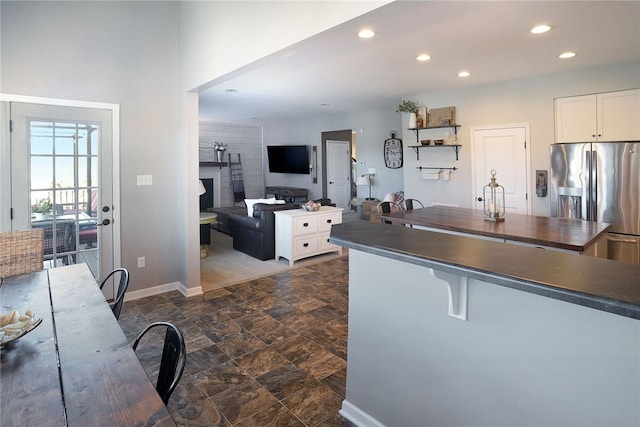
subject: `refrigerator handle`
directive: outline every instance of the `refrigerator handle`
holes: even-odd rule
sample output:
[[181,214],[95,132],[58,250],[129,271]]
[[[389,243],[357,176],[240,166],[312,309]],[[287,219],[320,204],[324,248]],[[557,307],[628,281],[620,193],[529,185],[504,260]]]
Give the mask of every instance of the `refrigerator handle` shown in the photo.
[[596,151],[591,151],[590,183],[589,189],[590,193],[589,197],[591,221],[597,221],[597,205],[598,207],[597,198],[597,181],[598,160],[598,156]]

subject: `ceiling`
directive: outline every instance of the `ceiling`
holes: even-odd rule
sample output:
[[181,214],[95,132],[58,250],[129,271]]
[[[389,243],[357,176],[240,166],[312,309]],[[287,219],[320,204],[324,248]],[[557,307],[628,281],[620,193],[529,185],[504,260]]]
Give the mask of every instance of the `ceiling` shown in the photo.
[[[216,80],[210,88],[200,93],[200,117],[216,121],[259,124],[267,120],[294,118],[302,116],[363,111],[398,103],[402,98],[417,94],[464,88],[640,60],[640,1],[520,1],[498,2],[474,1],[397,1],[305,40]],[[372,28],[377,34],[371,39],[361,39],[355,34],[364,27]],[[532,27],[543,23],[550,25],[552,31],[537,35],[529,33]],[[560,60],[557,56],[568,49],[578,54],[572,59]],[[432,59],[422,64],[415,59],[419,53],[428,53]],[[460,70],[468,70],[472,76],[465,78],[456,77]]]

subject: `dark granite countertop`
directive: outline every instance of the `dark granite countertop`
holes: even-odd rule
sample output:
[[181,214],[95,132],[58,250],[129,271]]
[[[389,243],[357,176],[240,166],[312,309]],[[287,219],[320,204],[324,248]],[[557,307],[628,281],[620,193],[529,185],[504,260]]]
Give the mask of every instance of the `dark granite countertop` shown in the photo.
[[525,215],[508,213],[504,222],[493,222],[485,220],[485,216],[481,211],[465,208],[442,206],[432,206],[413,210],[387,213],[380,216],[405,224],[409,224],[476,235],[515,241],[582,252],[592,244],[610,228],[610,223],[592,222],[573,219]]
[[640,265],[629,264],[615,261],[479,239],[363,221],[332,225],[330,242],[349,248],[414,264],[457,274],[507,287],[640,320]]

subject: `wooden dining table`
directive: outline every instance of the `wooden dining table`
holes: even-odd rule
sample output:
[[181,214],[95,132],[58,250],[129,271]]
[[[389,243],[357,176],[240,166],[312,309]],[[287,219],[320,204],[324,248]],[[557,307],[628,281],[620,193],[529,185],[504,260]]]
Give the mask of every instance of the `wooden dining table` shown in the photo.
[[31,308],[35,317],[43,318],[41,324],[26,335],[4,345],[0,350],[0,425],[4,427],[13,426],[84,426],[92,425],[119,426],[175,426],[174,422],[135,354],[86,264],[76,264],[5,278],[0,281],[0,314],[15,308],[21,313]]

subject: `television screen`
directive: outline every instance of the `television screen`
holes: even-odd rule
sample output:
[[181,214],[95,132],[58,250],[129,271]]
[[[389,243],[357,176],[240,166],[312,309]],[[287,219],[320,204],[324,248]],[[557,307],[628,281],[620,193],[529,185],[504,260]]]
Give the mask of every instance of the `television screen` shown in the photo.
[[281,146],[267,146],[268,163],[269,167],[269,172],[274,173],[309,174],[310,173],[309,166],[309,154],[308,146],[302,145],[285,145]]

